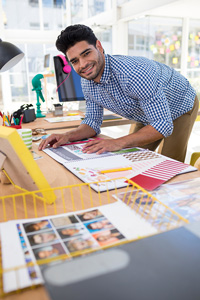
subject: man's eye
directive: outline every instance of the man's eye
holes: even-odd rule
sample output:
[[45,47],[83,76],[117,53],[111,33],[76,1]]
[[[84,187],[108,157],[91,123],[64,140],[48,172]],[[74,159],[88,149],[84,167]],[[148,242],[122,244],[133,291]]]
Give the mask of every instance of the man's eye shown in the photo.
[[78,61],[79,60],[75,60],[71,62],[72,64],[73,65],[77,63]]
[[87,52],[83,55],[86,56],[90,54],[90,52]]

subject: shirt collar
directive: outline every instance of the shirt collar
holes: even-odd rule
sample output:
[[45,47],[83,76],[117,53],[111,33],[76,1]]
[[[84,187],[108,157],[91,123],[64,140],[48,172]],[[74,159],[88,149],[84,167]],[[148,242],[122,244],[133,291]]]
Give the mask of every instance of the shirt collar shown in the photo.
[[105,54],[105,65],[103,73],[100,80],[100,84],[104,84],[108,83],[108,82],[110,79],[111,75],[110,66],[109,59],[108,55]]

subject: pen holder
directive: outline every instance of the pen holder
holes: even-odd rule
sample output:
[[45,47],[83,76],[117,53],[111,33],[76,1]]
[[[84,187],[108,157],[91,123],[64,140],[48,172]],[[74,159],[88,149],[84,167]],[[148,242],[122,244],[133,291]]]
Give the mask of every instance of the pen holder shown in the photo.
[[63,105],[59,104],[54,104],[54,108],[55,108],[53,112],[53,115],[56,116],[63,116]]
[[23,128],[21,126],[21,125],[10,124],[12,125],[8,127],[19,129]]

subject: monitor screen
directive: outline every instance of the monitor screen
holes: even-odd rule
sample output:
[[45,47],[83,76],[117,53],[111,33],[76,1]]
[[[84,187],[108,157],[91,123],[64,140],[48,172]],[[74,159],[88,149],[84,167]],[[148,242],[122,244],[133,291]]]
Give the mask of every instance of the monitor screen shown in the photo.
[[[69,75],[62,71],[64,66],[62,59],[58,56],[54,56],[54,63],[55,73],[57,85],[57,86],[61,85],[58,89],[59,102],[76,101],[86,100],[84,98],[84,97],[81,86],[81,78],[74,70],[72,66],[72,70],[67,79],[65,78]],[[64,82],[63,83],[63,84],[60,83]]]

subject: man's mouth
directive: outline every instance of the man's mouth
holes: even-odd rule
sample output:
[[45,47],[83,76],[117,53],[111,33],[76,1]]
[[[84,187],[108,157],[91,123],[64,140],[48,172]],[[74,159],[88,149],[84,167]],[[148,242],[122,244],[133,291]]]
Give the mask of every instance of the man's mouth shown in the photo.
[[86,75],[90,74],[94,66],[95,65],[91,65],[87,67],[82,70],[81,73]]

